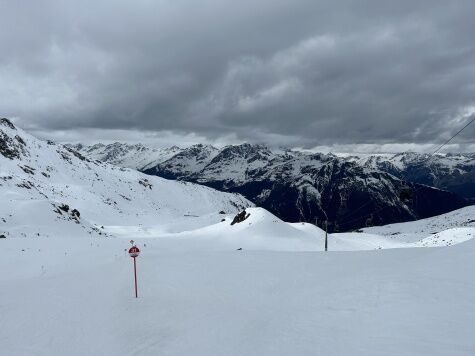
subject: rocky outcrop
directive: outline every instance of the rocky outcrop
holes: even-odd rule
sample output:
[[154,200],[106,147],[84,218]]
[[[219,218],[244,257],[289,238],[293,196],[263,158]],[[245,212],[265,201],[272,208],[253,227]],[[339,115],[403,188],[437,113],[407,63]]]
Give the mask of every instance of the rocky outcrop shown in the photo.
[[11,130],[16,130],[15,126],[6,118],[2,118],[0,121],[0,154],[7,158],[12,160],[21,158],[21,156],[25,154],[25,143],[23,139],[18,135],[12,136],[2,130],[2,126],[7,128]]
[[240,223],[246,220],[250,215],[250,213],[246,213],[246,212],[247,211],[243,210],[234,217],[233,220],[230,225],[233,225],[237,223]]

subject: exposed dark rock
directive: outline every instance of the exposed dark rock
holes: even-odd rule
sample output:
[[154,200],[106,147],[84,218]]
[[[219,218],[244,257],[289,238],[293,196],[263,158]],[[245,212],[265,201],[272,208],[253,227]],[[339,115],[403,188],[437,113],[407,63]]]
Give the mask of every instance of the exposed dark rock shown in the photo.
[[15,143],[12,138],[7,135],[7,134],[0,130],[0,154],[1,154],[5,157],[12,160],[21,158],[21,151],[18,146],[19,145]]
[[72,162],[71,158],[67,153],[63,152],[58,152],[61,156],[63,160],[67,161],[68,163],[72,164]]
[[60,209],[65,212],[69,212],[69,205],[65,204],[61,204],[59,207],[59,209]]
[[35,186],[34,185],[32,182],[28,181],[23,181],[20,183],[15,185],[18,187],[27,189],[31,189]]
[[78,218],[80,217],[80,213],[77,209],[73,209],[71,212],[71,214],[74,218]]
[[[16,135],[13,137],[9,136],[7,133],[0,129],[0,154],[7,158],[12,160],[21,158],[21,154],[26,155],[26,148],[25,150],[26,145],[24,141],[20,136]],[[4,119],[0,119],[0,124],[9,128],[16,130],[15,126],[7,119],[3,118]]]
[[19,166],[25,173],[33,175],[35,174],[35,168],[31,167],[27,165],[23,166],[19,165]]
[[0,124],[8,127],[11,129],[16,130],[16,129],[12,122],[6,118],[1,118],[0,120]]
[[82,154],[75,150],[69,147],[65,146],[64,147],[67,151],[71,153],[76,157],[82,161],[83,161],[92,162],[84,156]]
[[147,188],[152,189],[152,184],[147,180],[149,179],[141,179],[143,180],[139,180],[139,184],[143,185],[145,187],[149,187]]
[[250,215],[250,213],[246,213],[246,212],[247,211],[243,210],[234,217],[232,223],[231,221],[231,225],[233,225],[237,223],[240,223],[246,220]]
[[25,146],[26,144],[25,142],[20,136],[16,135],[15,134],[15,138],[21,145]]
[[130,200],[132,199],[122,194],[119,194],[122,198],[128,201],[132,201]]

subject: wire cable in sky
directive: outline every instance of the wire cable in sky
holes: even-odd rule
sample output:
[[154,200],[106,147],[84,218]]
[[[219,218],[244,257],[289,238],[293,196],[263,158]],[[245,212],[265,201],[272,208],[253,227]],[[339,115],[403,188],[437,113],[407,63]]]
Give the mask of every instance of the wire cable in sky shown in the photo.
[[453,139],[458,135],[466,128],[475,121],[475,114],[474,116],[470,122],[469,122],[461,129],[449,139],[445,142],[436,150],[431,154],[433,155],[439,151]]
[[[474,117],[463,127],[450,138],[446,141],[433,152],[425,159],[422,162],[429,160],[438,152],[469,126],[471,124],[475,121],[475,114]],[[360,210],[365,207],[372,203],[371,201],[367,201],[366,203],[344,215],[341,219],[348,218],[353,215]],[[386,206],[371,212],[373,213],[354,219],[352,219],[346,222],[343,222],[338,225],[349,225],[349,223],[365,218],[369,217],[369,215],[377,213],[387,207]],[[421,188],[416,188],[413,193],[415,193]]]

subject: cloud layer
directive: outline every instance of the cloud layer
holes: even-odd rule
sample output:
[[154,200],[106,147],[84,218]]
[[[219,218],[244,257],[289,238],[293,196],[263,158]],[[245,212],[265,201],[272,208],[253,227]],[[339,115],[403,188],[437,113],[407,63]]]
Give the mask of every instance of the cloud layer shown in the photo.
[[[160,1],[0,1],[0,49],[0,116],[10,117],[25,127],[55,136],[69,131],[68,137],[95,130],[109,133],[131,131],[158,137],[195,137],[212,141],[229,139],[306,147],[347,144],[423,144],[443,142],[465,124],[475,112],[475,20],[475,3],[471,1],[316,1],[297,0],[221,1],[164,0]],[[469,127],[458,139],[461,143],[474,144],[475,127]]]

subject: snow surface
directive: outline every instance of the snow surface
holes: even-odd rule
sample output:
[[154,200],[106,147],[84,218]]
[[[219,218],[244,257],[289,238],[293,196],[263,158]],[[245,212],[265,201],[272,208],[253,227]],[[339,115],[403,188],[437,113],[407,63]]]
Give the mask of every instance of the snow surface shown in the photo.
[[236,250],[227,244],[198,243],[192,238],[149,238],[137,239],[142,252],[138,260],[139,299],[133,297],[132,259],[125,254],[127,239],[103,238],[9,238],[0,240],[2,250],[0,284],[0,342],[3,355],[27,356],[86,355],[379,355],[473,355],[475,351],[475,276],[472,272],[475,262],[475,240],[451,247],[393,249],[380,251],[320,252]]
[[[19,130],[1,126],[10,138],[19,134],[25,145],[17,139],[8,140],[8,146],[16,142],[21,158],[9,159],[0,154],[0,235],[7,236],[0,239],[0,354],[8,356],[143,355],[365,355],[475,355],[475,205],[440,216],[413,222],[365,229],[358,232],[328,235],[329,252],[323,252],[325,232],[308,223],[286,223],[265,210],[253,207],[241,196],[222,193],[204,187],[145,176],[137,172],[83,160],[60,146],[39,141]],[[142,252],[138,260],[139,299],[134,299],[132,261],[126,252],[130,239],[135,239]],[[230,225],[233,216],[244,205],[249,217],[241,223]],[[82,212],[80,218],[58,210],[63,203]]]
[[[475,206],[472,205],[467,207],[450,212],[442,215],[410,222],[391,224],[383,226],[361,229],[365,233],[381,236],[402,242],[414,242],[418,245],[423,245],[432,240],[435,241],[432,245],[439,246],[445,246],[464,241],[474,236],[475,222]],[[450,235],[449,239],[439,238],[444,231],[446,236]],[[434,243],[437,239],[439,243]]]
[[[420,226],[452,226],[444,215],[419,224],[420,241],[411,242],[388,235],[353,233],[328,235],[330,252],[323,252],[324,232],[312,225],[304,223],[287,224],[261,208],[246,209],[251,214],[244,222],[230,226],[230,214],[222,222],[192,230],[173,233],[148,230],[149,238],[137,237],[126,227],[107,227],[103,229],[123,238],[102,237],[64,238],[0,238],[3,253],[0,259],[0,319],[2,354],[51,356],[68,355],[340,355],[472,355],[475,351],[475,276],[472,272],[475,264],[475,228],[463,218],[474,214],[472,207],[451,213],[449,217],[467,225],[448,229],[435,234],[420,232]],[[134,238],[143,252],[138,259],[139,299],[134,299],[132,261],[126,253],[129,238]],[[434,246],[426,239],[448,239],[461,234],[470,234],[472,240],[449,247],[429,248],[390,248]],[[384,231],[414,231],[415,222],[380,228]],[[147,236],[142,226],[134,230]]]

